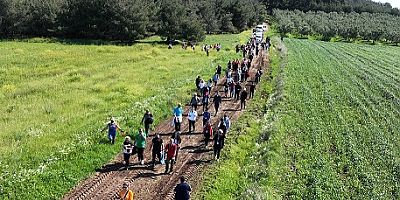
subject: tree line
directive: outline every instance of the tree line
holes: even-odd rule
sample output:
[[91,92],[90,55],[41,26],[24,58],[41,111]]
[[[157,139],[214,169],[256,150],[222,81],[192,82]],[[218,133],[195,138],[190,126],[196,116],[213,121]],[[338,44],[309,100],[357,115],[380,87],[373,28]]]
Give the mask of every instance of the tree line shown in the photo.
[[50,37],[79,38],[131,41],[156,34],[168,39],[181,39],[193,41],[202,41],[205,37],[205,33],[238,32],[265,20],[267,7],[257,0],[0,0],[0,37],[33,37],[37,36]]
[[278,30],[283,34],[291,33],[297,35],[305,36],[310,35],[319,36],[324,40],[328,40],[333,37],[339,36],[346,39],[360,39],[376,41],[383,41],[391,43],[400,43],[400,17],[385,13],[358,13],[354,12],[350,13],[339,12],[332,12],[328,13],[320,11],[311,11],[305,12],[297,10],[293,11],[285,10],[274,10],[274,18],[276,21]]
[[207,33],[239,32],[266,20],[267,10],[271,15],[274,8],[283,9],[309,11],[320,11],[344,13],[382,13],[400,16],[400,10],[392,8],[390,4],[377,3],[370,0],[0,0],[0,38],[11,37],[52,37],[130,41],[140,39],[150,35],[157,34],[167,39],[180,39],[192,41],[202,41]]
[[383,3],[375,2],[371,0],[261,0],[268,8],[271,14],[274,9],[282,9],[295,10],[310,11],[339,12],[344,12],[349,13],[353,12],[360,13],[366,12],[371,13],[386,13],[396,15],[400,15],[400,10],[391,6],[390,3]]

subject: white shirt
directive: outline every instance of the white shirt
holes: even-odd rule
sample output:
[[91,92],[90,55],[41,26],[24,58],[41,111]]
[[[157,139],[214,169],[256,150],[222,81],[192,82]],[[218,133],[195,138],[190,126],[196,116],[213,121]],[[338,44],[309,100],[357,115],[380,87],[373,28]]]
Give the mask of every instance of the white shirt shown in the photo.
[[197,116],[197,112],[195,111],[190,111],[188,114],[188,119],[191,121],[196,121]]

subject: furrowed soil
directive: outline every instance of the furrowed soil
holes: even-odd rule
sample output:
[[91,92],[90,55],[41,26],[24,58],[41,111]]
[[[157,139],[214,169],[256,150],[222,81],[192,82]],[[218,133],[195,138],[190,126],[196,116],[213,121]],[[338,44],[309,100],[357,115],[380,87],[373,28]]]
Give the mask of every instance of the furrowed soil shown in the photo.
[[[199,114],[196,123],[195,133],[188,134],[188,122],[186,118],[190,106],[186,105],[184,109],[182,128],[182,141],[178,155],[177,161],[172,174],[164,174],[165,166],[158,164],[155,168],[151,168],[151,158],[150,141],[155,133],[160,133],[165,145],[175,128],[171,126],[172,117],[159,124],[150,134],[147,140],[147,144],[144,155],[145,159],[145,165],[140,165],[135,154],[131,158],[131,165],[127,171],[123,164],[123,154],[119,153],[114,160],[101,168],[91,177],[83,181],[68,193],[62,199],[118,199],[118,192],[124,182],[130,182],[130,188],[135,192],[135,199],[174,199],[174,188],[182,175],[186,177],[195,192],[202,179],[201,174],[201,170],[208,165],[214,162],[213,157],[212,144],[205,148],[204,145],[202,130],[202,117],[200,114],[203,106],[199,106],[197,110]],[[242,112],[240,109],[240,101],[228,97],[224,97],[223,87],[226,77],[220,79],[217,85],[212,88],[209,109],[212,115],[216,114],[212,102],[212,97],[218,90],[223,98],[223,102],[220,106],[219,113],[211,118],[214,131],[219,120],[224,114],[228,115],[233,124]],[[260,51],[260,54],[254,58],[250,70],[250,76],[247,81],[242,83],[242,87],[245,86],[249,89],[249,85],[254,81],[257,69],[262,68],[265,72],[267,69],[267,57],[265,52]],[[227,137],[229,139],[229,131]]]

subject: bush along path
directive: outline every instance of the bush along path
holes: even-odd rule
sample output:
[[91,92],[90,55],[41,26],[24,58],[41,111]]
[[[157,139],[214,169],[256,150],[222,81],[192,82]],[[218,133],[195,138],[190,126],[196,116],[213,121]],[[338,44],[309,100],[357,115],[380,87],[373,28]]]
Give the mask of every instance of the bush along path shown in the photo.
[[[174,131],[174,127],[171,127],[172,117],[159,124],[147,139],[147,144],[144,155],[145,163],[141,166],[137,161],[136,155],[132,155],[131,160],[131,166],[127,170],[123,164],[123,157],[122,153],[118,154],[113,161],[104,166],[93,176],[83,181],[68,193],[62,199],[118,199],[118,192],[121,188],[122,184],[126,182],[130,183],[130,188],[135,192],[135,199],[174,199],[174,194],[173,190],[182,175],[186,177],[191,185],[194,191],[200,182],[201,169],[205,166],[213,161],[213,155],[212,144],[204,148],[204,137],[202,133],[203,129],[202,125],[201,106],[197,109],[198,115],[195,128],[196,132],[188,134],[188,122],[186,118],[190,105],[184,106],[183,122],[181,128],[182,143],[181,143],[177,161],[172,174],[164,174],[165,165],[157,165],[154,169],[151,167],[152,159],[150,147],[151,145],[151,140],[155,133],[159,133],[166,145]],[[225,114],[229,117],[232,123],[241,115],[240,101],[224,96],[223,86],[226,81],[226,77],[219,79],[217,86],[212,87],[210,94],[210,101],[208,109],[212,115],[211,122],[215,133],[216,132],[219,120]],[[245,81],[241,83],[242,88],[250,89],[250,85],[255,82],[256,74],[258,70],[268,71],[267,66],[266,53],[262,50],[254,58],[249,71],[249,78]],[[215,111],[212,102],[212,98],[217,90],[223,98],[218,114],[214,117]],[[230,137],[228,132],[226,137]]]

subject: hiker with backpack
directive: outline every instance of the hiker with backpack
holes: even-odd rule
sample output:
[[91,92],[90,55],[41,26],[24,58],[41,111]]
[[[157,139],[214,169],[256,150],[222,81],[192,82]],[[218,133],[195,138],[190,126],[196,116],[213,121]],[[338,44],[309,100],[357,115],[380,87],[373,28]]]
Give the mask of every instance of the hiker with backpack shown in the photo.
[[218,112],[220,105],[222,102],[222,97],[219,95],[218,90],[215,94],[214,98],[213,99],[214,106],[215,110],[215,115],[213,116],[216,116]]
[[165,148],[166,162],[165,174],[169,173],[173,171],[173,166],[176,158],[177,150],[177,146],[174,142],[174,139],[171,138],[168,144],[166,144]]
[[146,146],[146,143],[147,133],[144,132],[142,128],[140,128],[137,135],[135,137],[135,145],[138,156],[138,160],[142,166],[143,164],[144,166],[144,150]]
[[197,114],[196,110],[195,110],[192,108],[191,108],[188,114],[189,130],[189,132],[188,130],[189,134],[193,132],[191,131],[195,132],[195,123],[197,118]]
[[145,132],[146,132],[148,136],[149,134],[149,130],[152,123],[153,125],[154,119],[152,113],[148,110],[147,109],[143,117],[142,118],[141,122],[142,124],[144,123]]
[[207,147],[210,139],[211,138],[213,137],[213,129],[211,124],[208,120],[208,122],[206,122],[206,124],[203,129],[203,134],[205,138],[205,147]]
[[175,131],[180,131],[181,129],[182,118],[183,110],[180,103],[178,103],[177,107],[175,107],[173,111],[174,117],[174,118],[173,122],[175,127]]
[[156,158],[158,158],[160,164],[161,163],[162,165],[163,155],[163,141],[159,134],[157,134],[153,137],[152,142],[152,144],[150,148],[151,151],[152,149],[152,167],[154,168],[156,165]]
[[124,184],[123,182],[122,190],[118,192],[118,195],[121,200],[134,200],[134,193],[133,191],[129,189],[129,183],[125,182]]
[[101,131],[102,132],[108,129],[108,138],[111,144],[113,144],[115,143],[116,133],[117,135],[117,130],[121,131],[122,133],[124,132],[118,125],[115,121],[114,117],[112,117],[111,116],[110,121]]
[[129,165],[129,161],[132,153],[132,151],[134,147],[133,143],[131,142],[131,138],[128,136],[126,136],[122,146],[123,153],[125,165],[128,170]]
[[214,159],[218,161],[220,157],[220,153],[222,148],[223,148],[224,138],[223,132],[222,130],[218,130],[214,135],[213,139],[213,143]]
[[192,109],[193,107],[195,111],[197,111],[197,107],[200,101],[200,99],[197,94],[198,93],[194,93],[192,98],[191,99],[190,104]]

